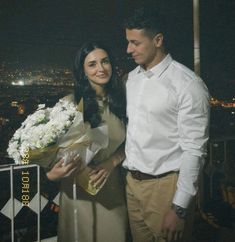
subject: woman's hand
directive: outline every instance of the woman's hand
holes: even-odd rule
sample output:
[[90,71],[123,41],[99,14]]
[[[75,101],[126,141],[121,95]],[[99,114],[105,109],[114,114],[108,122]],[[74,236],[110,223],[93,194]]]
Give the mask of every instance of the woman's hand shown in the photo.
[[63,158],[59,160],[60,161],[56,163],[50,171],[46,174],[48,179],[52,181],[60,180],[61,179],[70,176],[71,174],[79,169],[82,163],[80,156],[75,156],[72,161],[66,164],[64,164],[64,162]]
[[125,157],[125,151],[124,149],[125,145],[124,143],[119,146],[119,147],[116,151],[116,152],[111,155],[106,161],[96,166],[92,167],[90,167],[91,171],[89,172],[90,178],[90,182],[94,187],[99,188],[103,186],[107,180],[113,169],[123,161]]
[[103,186],[107,180],[110,174],[114,168],[115,166],[112,160],[108,160],[94,167],[92,167],[90,173],[89,171],[90,180],[91,184],[95,187],[98,188]]

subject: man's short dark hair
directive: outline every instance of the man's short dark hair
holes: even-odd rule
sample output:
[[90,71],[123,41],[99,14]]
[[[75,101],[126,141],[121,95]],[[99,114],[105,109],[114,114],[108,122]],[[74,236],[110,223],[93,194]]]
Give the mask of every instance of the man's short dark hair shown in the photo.
[[148,36],[153,37],[157,34],[160,33],[165,34],[165,25],[163,17],[160,14],[156,9],[155,9],[143,7],[135,10],[132,16],[128,17],[124,22],[124,27],[127,29],[144,29],[145,32]]

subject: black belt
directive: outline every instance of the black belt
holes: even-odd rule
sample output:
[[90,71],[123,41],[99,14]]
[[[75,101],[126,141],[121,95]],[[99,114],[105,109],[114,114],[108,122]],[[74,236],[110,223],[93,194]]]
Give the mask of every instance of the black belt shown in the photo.
[[162,178],[166,176],[174,173],[178,173],[178,171],[170,171],[162,174],[156,175],[152,175],[148,174],[135,170],[128,170],[131,174],[134,179],[138,180],[142,181],[140,180],[156,179]]

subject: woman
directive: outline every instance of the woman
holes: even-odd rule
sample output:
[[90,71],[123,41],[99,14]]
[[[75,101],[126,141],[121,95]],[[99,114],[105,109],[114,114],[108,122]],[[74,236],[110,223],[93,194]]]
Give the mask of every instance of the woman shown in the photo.
[[91,183],[96,187],[102,187],[100,191],[95,195],[91,195],[77,185],[77,198],[74,202],[72,192],[74,175],[79,176],[79,162],[75,159],[70,163],[63,167],[63,159],[59,162],[47,173],[47,177],[51,180],[56,180],[61,179],[61,187],[60,208],[58,232],[58,241],[65,242],[73,242],[77,241],[86,242],[104,242],[108,241],[117,242],[121,242],[126,240],[127,216],[123,185],[118,164],[120,164],[124,158],[124,150],[123,145],[125,138],[125,127],[123,121],[125,117],[125,99],[122,87],[117,81],[114,69],[109,55],[105,47],[95,42],[90,42],[82,46],[76,57],[75,64],[75,78],[76,78],[74,99],[77,104],[83,98],[84,105],[84,121],[90,123],[91,127],[96,127],[104,121],[108,126],[108,133],[109,143],[107,148],[100,151],[95,157],[90,167],[89,178]]

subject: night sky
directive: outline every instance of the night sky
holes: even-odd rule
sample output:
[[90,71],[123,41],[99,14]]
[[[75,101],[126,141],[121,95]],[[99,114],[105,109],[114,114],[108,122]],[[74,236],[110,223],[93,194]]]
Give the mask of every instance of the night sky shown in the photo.
[[[120,57],[125,55],[126,42],[122,23],[123,19],[132,9],[144,4],[151,4],[153,7],[160,8],[166,13],[168,23],[170,27],[170,51],[174,58],[193,69],[193,46],[192,23],[192,1],[186,0],[112,0],[0,0],[0,62],[15,62],[19,65],[50,65],[55,64],[67,66],[72,66],[72,64],[75,52],[84,41],[96,39],[102,40],[106,42],[112,47],[114,54]],[[235,95],[235,70],[234,66],[235,62],[235,0],[200,0],[201,42],[201,75],[207,84],[211,93],[219,98],[230,98]]]

